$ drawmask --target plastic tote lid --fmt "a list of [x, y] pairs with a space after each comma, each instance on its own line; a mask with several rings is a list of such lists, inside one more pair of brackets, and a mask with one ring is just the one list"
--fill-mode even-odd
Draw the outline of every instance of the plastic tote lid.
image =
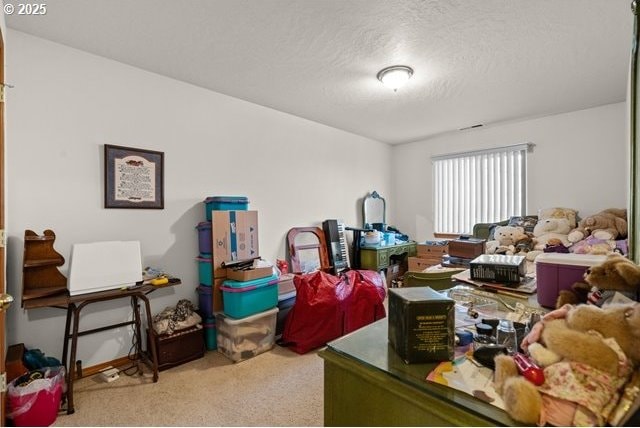
[[278, 276], [274, 274], [274, 275], [267, 277], [246, 281], [226, 280], [223, 281], [224, 286], [231, 288], [235, 288], [239, 289], [249, 287], [258, 287], [267, 285], [278, 284]]
[[230, 203], [249, 203], [248, 198], [245, 196], [214, 196], [212, 197], [207, 197], [204, 202], [205, 203], [219, 202]]
[[593, 266], [601, 263], [605, 261], [607, 256], [603, 255], [576, 254], [572, 253], [571, 254], [555, 253], [543, 253], [538, 255], [535, 259], [536, 264], [544, 263], [565, 265], [582, 266]]
[[231, 325], [235, 325], [247, 323], [255, 321], [265, 317], [277, 314], [279, 310], [277, 307], [255, 314], [244, 318], [238, 319], [230, 317], [226, 315], [222, 312], [215, 312], [216, 320], [223, 320], [224, 323]]
[[199, 293], [207, 295], [211, 295], [212, 293], [212, 288], [214, 287], [203, 285], [198, 285], [198, 287], [196, 288]]

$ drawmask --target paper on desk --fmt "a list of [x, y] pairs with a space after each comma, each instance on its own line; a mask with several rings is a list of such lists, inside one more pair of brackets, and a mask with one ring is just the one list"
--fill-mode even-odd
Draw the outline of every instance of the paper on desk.
[[479, 287], [505, 291], [508, 292], [531, 294], [535, 293], [537, 288], [536, 280], [535, 276], [528, 276], [523, 279], [519, 285], [512, 285], [480, 281], [471, 279], [470, 274], [470, 270], [465, 270], [465, 271], [452, 275], [453, 279], [471, 284]]
[[486, 367], [479, 367], [470, 361], [466, 353], [461, 353], [451, 362], [445, 362], [441, 363], [427, 376], [426, 380], [447, 386], [463, 392], [504, 410], [504, 404], [501, 398], [495, 390], [493, 386], [493, 371]]
[[422, 272], [432, 273], [437, 272], [458, 272], [464, 270], [464, 268], [456, 267], [447, 267], [440, 265], [442, 264], [438, 264], [425, 268]]

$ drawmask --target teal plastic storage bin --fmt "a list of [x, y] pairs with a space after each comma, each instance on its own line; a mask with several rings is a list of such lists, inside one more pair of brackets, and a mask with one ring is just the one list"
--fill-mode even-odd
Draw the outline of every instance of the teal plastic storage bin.
[[234, 318], [242, 318], [277, 307], [278, 301], [278, 278], [276, 274], [272, 276], [244, 282], [229, 280], [225, 280], [220, 288], [223, 293], [223, 311], [225, 315]]
[[211, 318], [206, 318], [203, 324], [205, 342], [207, 350], [213, 350], [217, 349], [217, 335], [215, 322], [215, 318]]
[[203, 285], [208, 287], [212, 287], [212, 275], [213, 277], [212, 268], [212, 260], [210, 256], [208, 257], [205, 255], [201, 255], [195, 259], [198, 261], [199, 281], [200, 285]]
[[244, 196], [216, 196], [212, 197], [209, 197], [204, 200], [206, 217], [207, 221], [212, 221], [212, 216], [211, 212], [214, 210], [237, 211], [244, 211], [248, 210], [249, 199]]

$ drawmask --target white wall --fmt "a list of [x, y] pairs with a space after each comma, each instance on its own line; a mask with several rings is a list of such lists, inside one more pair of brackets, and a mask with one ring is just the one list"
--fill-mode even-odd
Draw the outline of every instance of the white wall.
[[[0, 12], [0, 30], [4, 36], [5, 40], [6, 39], [7, 29], [6, 25], [6, 21], [4, 12]], [[0, 10], [4, 11], [4, 1], [0, 0]]]
[[626, 133], [626, 103], [618, 103], [589, 109], [478, 129], [446, 134], [423, 141], [393, 147], [392, 178], [395, 203], [392, 207], [392, 213], [399, 228], [417, 240], [433, 239], [434, 208], [432, 190], [431, 156], [529, 142], [535, 144], [534, 152], [528, 155], [528, 213], [533, 214], [540, 208], [562, 206], [578, 209], [581, 217], [587, 216], [606, 208], [627, 206], [628, 172], [628, 148]]
[[[374, 188], [385, 196], [390, 195], [390, 146], [316, 123], [170, 79], [11, 30], [7, 39], [7, 78], [14, 86], [7, 103], [8, 290], [20, 299], [24, 229], [40, 232], [49, 227], [58, 235], [54, 247], [68, 259], [72, 243], [106, 240], [141, 240], [144, 265], [159, 266], [183, 279], [184, 286], [155, 291], [151, 298], [154, 313], [184, 297], [196, 301], [198, 241], [194, 225], [204, 220], [203, 199], [216, 195], [248, 195], [251, 209], [259, 210], [260, 254], [270, 260], [285, 257], [285, 235], [290, 227], [317, 225], [326, 218], [343, 218], [348, 225], [361, 224], [359, 200]], [[156, 150], [165, 152], [165, 210], [103, 209], [103, 148], [104, 143]], [[24, 342], [27, 348], [37, 347], [50, 356], [61, 357], [65, 312], [48, 308], [25, 311], [15, 304], [8, 313], [8, 343]], [[130, 346], [129, 331], [113, 331], [80, 338], [78, 356], [86, 367], [126, 355]], [[129, 317], [125, 300], [91, 305], [85, 309], [81, 327], [86, 329]]]
[[[9, 92], [6, 108], [6, 129], [8, 264], [8, 292], [20, 298], [23, 231], [52, 229], [57, 233], [56, 249], [68, 259], [72, 243], [117, 239], [141, 240], [145, 265], [159, 266], [183, 279], [183, 287], [156, 291], [151, 297], [154, 313], [184, 297], [197, 301], [197, 237], [194, 226], [205, 217], [202, 202], [206, 196], [243, 194], [251, 198], [250, 208], [259, 210], [261, 255], [268, 259], [283, 258], [285, 233], [292, 226], [318, 225], [324, 218], [343, 218], [347, 224], [360, 225], [360, 199], [375, 188], [387, 199], [388, 221], [418, 241], [433, 238], [432, 182], [430, 156], [532, 141], [536, 146], [529, 158], [529, 213], [543, 207], [559, 205], [576, 208], [583, 217], [607, 207], [627, 206], [627, 153], [624, 103], [439, 136], [425, 141], [391, 147], [384, 144], [88, 54], [9, 29], [6, 39], [6, 80], [17, 86]], [[103, 208], [103, 144], [116, 144], [165, 152], [165, 210], [109, 210]], [[28, 348], [38, 347], [48, 355], [61, 357], [64, 310], [46, 308], [26, 311], [14, 304], [8, 313], [8, 343], [24, 342]], [[130, 345], [129, 331], [117, 331], [82, 337], [78, 356], [86, 367], [126, 355]], [[129, 312], [121, 301], [91, 305], [83, 313], [83, 329], [127, 319]]]

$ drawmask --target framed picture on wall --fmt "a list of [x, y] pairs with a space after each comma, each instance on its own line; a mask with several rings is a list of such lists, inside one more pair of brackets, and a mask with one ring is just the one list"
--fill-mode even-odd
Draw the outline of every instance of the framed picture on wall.
[[104, 183], [105, 189], [105, 208], [131, 208], [164, 209], [164, 153], [156, 151], [111, 145], [104, 145], [105, 177]]

